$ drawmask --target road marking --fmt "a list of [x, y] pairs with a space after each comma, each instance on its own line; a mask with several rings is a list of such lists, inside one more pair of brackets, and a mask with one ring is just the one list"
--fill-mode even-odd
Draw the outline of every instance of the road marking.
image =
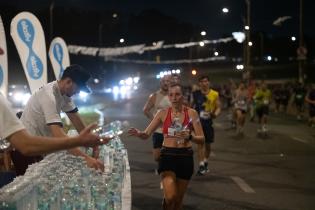
[[292, 137], [292, 139], [300, 142], [308, 144], [307, 143], [309, 142], [307, 141], [297, 137]]
[[237, 176], [231, 176], [231, 178], [244, 192], [249, 193], [255, 193], [255, 192], [244, 180]]

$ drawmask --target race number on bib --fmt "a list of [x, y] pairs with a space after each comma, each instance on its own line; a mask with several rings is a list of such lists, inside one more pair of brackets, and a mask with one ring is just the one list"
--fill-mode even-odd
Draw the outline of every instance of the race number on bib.
[[211, 116], [210, 112], [202, 111], [200, 113], [200, 117], [201, 119], [205, 119], [206, 120], [211, 118]]
[[176, 130], [175, 128], [169, 127], [168, 130], [168, 136], [175, 136]]

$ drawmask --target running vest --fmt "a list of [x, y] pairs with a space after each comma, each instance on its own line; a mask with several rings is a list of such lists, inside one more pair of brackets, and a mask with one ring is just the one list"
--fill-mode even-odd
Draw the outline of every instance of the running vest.
[[247, 108], [247, 95], [248, 95], [246, 90], [240, 91], [242, 90], [238, 90], [238, 92], [236, 93], [238, 93], [235, 99], [235, 105], [234, 103], [235, 108], [243, 110], [245, 110], [246, 112]]
[[[170, 128], [173, 122], [172, 117], [171, 119], [172, 108], [170, 108], [172, 107], [168, 108], [167, 116], [166, 117], [163, 124], [163, 134], [167, 136], [168, 136], [168, 132], [169, 126]], [[182, 125], [182, 127], [184, 127], [189, 124], [189, 118], [188, 111], [187, 107], [184, 107], [184, 119]]]
[[[167, 108], [171, 106], [171, 102], [169, 100], [168, 95], [164, 95], [159, 92], [161, 91], [157, 91], [156, 94], [156, 98], [153, 109], [152, 108], [152, 113], [154, 117], [155, 115], [158, 111], [159, 111]], [[162, 130], [160, 126], [155, 132], [160, 133], [162, 133]]]

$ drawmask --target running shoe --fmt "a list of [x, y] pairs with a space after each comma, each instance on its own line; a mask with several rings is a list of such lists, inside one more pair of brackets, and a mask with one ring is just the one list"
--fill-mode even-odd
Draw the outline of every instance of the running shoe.
[[206, 169], [204, 165], [200, 165], [196, 175], [198, 176], [202, 176], [206, 173]]

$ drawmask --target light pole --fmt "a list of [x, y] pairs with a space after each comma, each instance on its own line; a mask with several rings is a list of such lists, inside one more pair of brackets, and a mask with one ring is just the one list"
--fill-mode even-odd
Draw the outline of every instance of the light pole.
[[49, 7], [50, 13], [50, 35], [49, 33], [50, 37], [49, 36], [50, 40], [51, 42], [53, 38], [53, 14], [54, 4], [55, 4], [54, 0], [53, 0], [50, 5], [50, 9]]
[[245, 69], [243, 79], [250, 80], [252, 76], [251, 59], [251, 48], [252, 44], [250, 36], [251, 27], [251, 23], [250, 19], [251, 15], [251, 1], [249, 0], [245, 0], [247, 13], [246, 16], [245, 24], [244, 28], [245, 30], [245, 34], [244, 53], [244, 59]]
[[304, 1], [302, 0], [300, 0], [300, 5], [299, 30], [299, 44], [298, 53], [299, 73], [299, 82], [302, 84], [304, 84], [304, 61], [306, 58], [306, 49], [304, 45], [304, 40], [303, 23], [303, 9]]
[[[55, 3], [55, 1], [53, 0], [52, 1], [49, 8], [49, 15], [50, 23], [49, 27], [50, 25], [49, 36], [49, 41], [50, 43], [53, 39], [53, 11]], [[54, 80], [53, 79], [55, 76], [52, 68], [50, 68], [50, 71], [47, 65], [47, 75], [48, 81]]]

